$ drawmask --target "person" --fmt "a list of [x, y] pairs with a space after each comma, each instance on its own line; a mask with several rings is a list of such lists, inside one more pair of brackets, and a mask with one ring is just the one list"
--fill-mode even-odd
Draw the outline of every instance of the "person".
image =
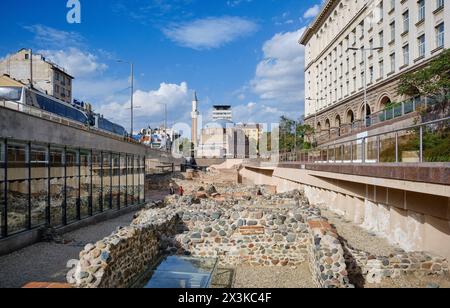
[[182, 186], [180, 186], [179, 189], [179, 195], [182, 196], [184, 195], [184, 190]]
[[173, 185], [171, 182], [169, 187], [170, 193], [170, 195], [174, 195], [175, 194], [175, 190]]

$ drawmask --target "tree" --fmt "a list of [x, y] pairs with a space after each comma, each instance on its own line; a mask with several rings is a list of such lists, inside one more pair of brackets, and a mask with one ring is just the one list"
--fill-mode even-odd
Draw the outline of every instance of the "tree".
[[310, 149], [312, 145], [305, 141], [305, 136], [314, 130], [308, 125], [304, 125], [304, 121], [302, 117], [298, 120], [293, 120], [285, 116], [280, 117], [280, 152], [288, 152], [296, 150]]
[[445, 112], [448, 106], [450, 99], [450, 49], [443, 52], [440, 56], [433, 60], [425, 67], [417, 71], [406, 74], [401, 78], [398, 88], [398, 92], [399, 94], [411, 97], [417, 96], [430, 97], [436, 101], [440, 106], [442, 111]]

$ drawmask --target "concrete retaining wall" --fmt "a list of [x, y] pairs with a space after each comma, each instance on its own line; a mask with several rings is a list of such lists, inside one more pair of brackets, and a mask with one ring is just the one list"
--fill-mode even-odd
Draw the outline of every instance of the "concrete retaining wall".
[[[340, 176], [332, 173], [328, 179], [323, 172], [318, 176], [316, 172], [298, 169], [273, 168], [271, 171], [266, 168], [245, 167], [240, 172], [242, 182], [273, 185], [277, 187], [278, 193], [292, 189], [300, 189], [304, 191], [311, 204], [317, 204], [324, 205], [353, 222], [360, 225], [370, 231], [385, 237], [407, 251], [426, 251], [450, 259], [450, 198], [445, 196], [445, 186], [432, 184], [426, 185], [422, 183], [423, 189], [435, 194], [427, 194], [414, 191], [414, 184], [403, 181], [397, 181], [397, 187], [392, 189], [385, 187], [386, 182], [381, 179], [371, 179], [371, 184], [366, 184], [360, 181], [355, 176], [355, 182], [335, 179]], [[398, 189], [402, 186], [406, 189]], [[438, 195], [441, 191], [444, 195]]]

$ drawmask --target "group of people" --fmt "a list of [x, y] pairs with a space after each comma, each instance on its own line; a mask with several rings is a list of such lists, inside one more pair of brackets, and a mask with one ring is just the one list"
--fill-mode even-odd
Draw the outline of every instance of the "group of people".
[[[172, 183], [171, 182], [169, 187], [170, 195], [175, 195], [175, 189]], [[179, 186], [178, 190], [178, 194], [181, 196], [185, 195], [184, 194], [184, 188], [181, 186]]]

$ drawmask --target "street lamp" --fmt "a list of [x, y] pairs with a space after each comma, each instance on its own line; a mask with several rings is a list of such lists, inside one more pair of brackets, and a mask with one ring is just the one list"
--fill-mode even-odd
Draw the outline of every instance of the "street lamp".
[[131, 62], [129, 62], [121, 60], [117, 60], [118, 63], [121, 63], [130, 64], [131, 68], [131, 74], [130, 72], [131, 78], [131, 96], [130, 100], [131, 104], [131, 129], [130, 133], [132, 137], [133, 136], [134, 124], [134, 82], [134, 64]]
[[382, 47], [366, 48], [362, 47], [360, 48], [352, 47], [347, 48], [347, 52], [350, 50], [356, 51], [360, 51], [359, 50], [363, 52], [363, 56], [364, 76], [364, 81], [363, 79], [364, 87], [364, 126], [367, 128], [367, 78], [367, 71], [366, 62], [367, 54], [366, 56], [367, 51], [375, 51], [384, 49]]

